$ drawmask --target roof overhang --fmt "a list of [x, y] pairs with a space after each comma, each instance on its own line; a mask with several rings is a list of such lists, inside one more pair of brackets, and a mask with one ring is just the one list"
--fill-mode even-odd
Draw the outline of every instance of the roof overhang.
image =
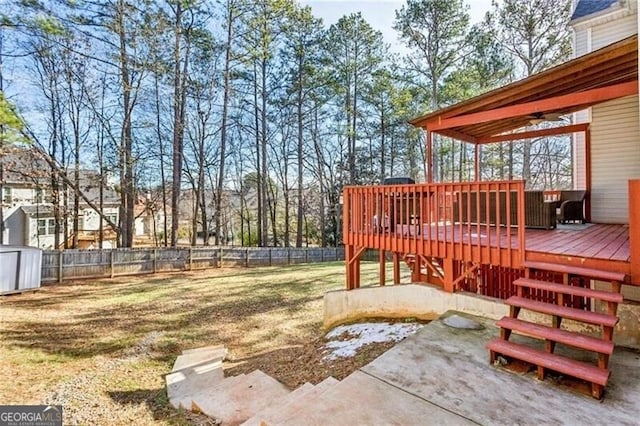
[[411, 120], [410, 123], [426, 130], [473, 143], [486, 143], [501, 140], [513, 140], [523, 138], [513, 131], [528, 126], [533, 115], [564, 115], [585, 109], [596, 104], [638, 93], [638, 36], [635, 35], [532, 76], [467, 100]]

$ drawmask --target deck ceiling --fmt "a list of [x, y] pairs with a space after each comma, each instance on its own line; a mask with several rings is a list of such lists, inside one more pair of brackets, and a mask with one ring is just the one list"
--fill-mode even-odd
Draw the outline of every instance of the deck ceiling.
[[491, 137], [526, 127], [534, 114], [567, 114], [581, 110], [605, 101], [638, 93], [638, 34], [630, 37], [532, 76], [467, 100], [411, 120], [411, 124], [441, 134], [474, 143], [482, 143]]

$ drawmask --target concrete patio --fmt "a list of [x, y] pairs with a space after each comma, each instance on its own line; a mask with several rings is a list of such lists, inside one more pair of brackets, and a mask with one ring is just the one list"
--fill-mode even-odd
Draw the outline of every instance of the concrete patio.
[[465, 316], [483, 324], [484, 330], [455, 329], [446, 325], [441, 320], [454, 312], [448, 312], [361, 369], [315, 399], [306, 401], [305, 407], [281, 424], [293, 424], [304, 419], [305, 424], [476, 424], [491, 425], [598, 424], [638, 425], [640, 393], [640, 353], [618, 347], [611, 360], [612, 375], [603, 400], [599, 401], [556, 383], [549, 379], [543, 382], [537, 380], [534, 374], [519, 374], [489, 365], [485, 344], [499, 333], [494, 321], [478, 317]]
[[[539, 381], [533, 373], [517, 373], [489, 364], [489, 355], [485, 345], [499, 333], [495, 321], [454, 311], [448, 311], [365, 366], [340, 381], [330, 378], [315, 386], [308, 383], [291, 392], [274, 379], [258, 370], [246, 375], [213, 379], [209, 368], [202, 374], [197, 370], [216, 362], [215, 369], [221, 370], [219, 349], [203, 349], [213, 354], [207, 363], [184, 368], [167, 376], [167, 390], [173, 405], [195, 409], [217, 419], [224, 425], [246, 424], [251, 425], [388, 425], [470, 425], [555, 425], [596, 424], [637, 425], [640, 412], [640, 351], [617, 347], [610, 363], [612, 375], [601, 402], [570, 387], [566, 379], [558, 376]], [[445, 324], [470, 320], [478, 329], [455, 328]], [[182, 355], [184, 359], [196, 356], [197, 352]], [[512, 339], [517, 341], [528, 338], [513, 335]], [[591, 354], [574, 355], [579, 358]], [[557, 352], [567, 352], [560, 347]]]

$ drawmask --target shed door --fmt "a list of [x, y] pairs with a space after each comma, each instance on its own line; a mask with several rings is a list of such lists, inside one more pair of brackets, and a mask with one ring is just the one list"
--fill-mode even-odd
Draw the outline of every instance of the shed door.
[[19, 252], [15, 251], [9, 252], [0, 252], [0, 292], [14, 291], [18, 289], [18, 270]]

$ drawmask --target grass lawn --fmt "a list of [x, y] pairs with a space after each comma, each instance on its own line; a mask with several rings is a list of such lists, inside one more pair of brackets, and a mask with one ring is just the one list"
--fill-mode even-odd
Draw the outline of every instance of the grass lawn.
[[[117, 278], [112, 280], [85, 281], [46, 287], [39, 291], [0, 298], [0, 369], [5, 375], [0, 384], [0, 404], [26, 404], [55, 403], [64, 405], [65, 424], [206, 424], [207, 418], [171, 408], [166, 398], [163, 375], [169, 372], [176, 357], [185, 349], [224, 343], [230, 351], [229, 361], [225, 363], [225, 375], [230, 376], [259, 368], [292, 388], [307, 381], [316, 383], [331, 375], [340, 379], [386, 350], [391, 344], [379, 344], [366, 348], [352, 359], [328, 362], [322, 361], [323, 331], [321, 327], [324, 292], [344, 288], [344, 262], [332, 263], [249, 269], [222, 269], [180, 274]], [[363, 262], [362, 267], [362, 283], [377, 283], [378, 264]]]

